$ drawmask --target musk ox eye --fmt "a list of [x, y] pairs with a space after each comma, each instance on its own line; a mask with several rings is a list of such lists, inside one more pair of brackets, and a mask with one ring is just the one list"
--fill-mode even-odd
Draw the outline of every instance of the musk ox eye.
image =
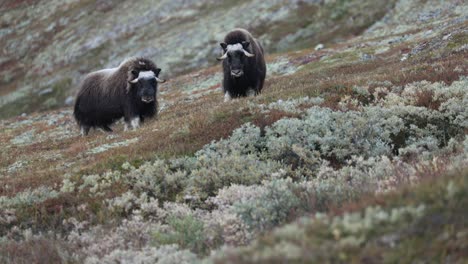
[[133, 70], [130, 72], [134, 75], [138, 75], [139, 72], [137, 70]]

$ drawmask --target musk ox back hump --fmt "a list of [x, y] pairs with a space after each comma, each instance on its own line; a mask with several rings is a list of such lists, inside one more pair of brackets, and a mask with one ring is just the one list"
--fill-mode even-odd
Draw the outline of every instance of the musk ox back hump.
[[111, 84], [119, 80], [112, 80], [111, 78], [112, 74], [116, 72], [116, 69], [109, 69], [88, 74], [81, 84], [74, 107], [74, 116], [79, 125], [82, 125], [92, 127], [100, 127], [105, 128], [111, 124], [117, 119], [121, 117], [123, 113], [119, 106], [120, 106], [119, 101], [123, 95], [119, 88]]

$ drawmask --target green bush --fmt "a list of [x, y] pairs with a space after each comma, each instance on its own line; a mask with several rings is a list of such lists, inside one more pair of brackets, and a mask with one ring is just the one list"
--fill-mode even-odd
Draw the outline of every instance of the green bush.
[[241, 219], [253, 230], [264, 231], [268, 230], [283, 223], [290, 218], [293, 213], [297, 210], [299, 210], [300, 201], [298, 197], [294, 194], [292, 190], [294, 184], [290, 178], [270, 181], [265, 184], [266, 189], [263, 192], [259, 197], [248, 201], [234, 204], [234, 209], [236, 213], [240, 215]]
[[154, 240], [157, 244], [177, 244], [181, 247], [186, 249], [190, 249], [192, 252], [202, 254], [206, 253], [204, 229], [204, 224], [193, 216], [189, 215], [184, 217], [179, 218], [175, 216], [171, 216], [168, 220], [168, 224], [171, 228], [171, 230], [167, 232], [159, 231], [155, 232], [153, 236]]

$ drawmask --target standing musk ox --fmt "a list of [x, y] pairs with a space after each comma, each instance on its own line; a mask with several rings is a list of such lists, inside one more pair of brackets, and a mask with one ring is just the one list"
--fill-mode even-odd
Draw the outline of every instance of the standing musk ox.
[[163, 83], [164, 81], [158, 77], [161, 70], [151, 60], [144, 58], [131, 58], [122, 62], [119, 67], [110, 69], [105, 69], [88, 74], [82, 83], [76, 99], [74, 110], [74, 116], [81, 129], [81, 135], [87, 135], [91, 127], [96, 128], [101, 128], [106, 131], [111, 132], [112, 130], [109, 126], [117, 120], [124, 116], [125, 126], [126, 131], [130, 125], [135, 130], [146, 117], [152, 117], [157, 114], [157, 97], [158, 83]]
[[234, 29], [225, 36], [224, 42], [219, 43], [223, 50], [223, 55], [216, 59], [223, 60], [223, 70], [224, 74], [223, 81], [223, 88], [225, 95], [225, 101], [229, 101], [232, 97], [237, 97], [255, 95], [259, 94], [262, 90], [266, 74], [266, 66], [264, 56], [264, 51], [262, 46], [246, 29]]

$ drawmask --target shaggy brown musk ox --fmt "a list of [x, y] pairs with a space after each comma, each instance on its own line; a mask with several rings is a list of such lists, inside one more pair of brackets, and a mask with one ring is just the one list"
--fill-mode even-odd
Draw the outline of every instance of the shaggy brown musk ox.
[[223, 88], [225, 96], [225, 101], [229, 101], [231, 98], [252, 95], [256, 95], [260, 93], [263, 87], [266, 74], [266, 65], [264, 57], [264, 51], [262, 46], [247, 30], [238, 28], [233, 30], [226, 35], [223, 42], [219, 44], [223, 50], [223, 55], [216, 59], [223, 60]]
[[105, 69], [88, 74], [83, 81], [79, 90], [74, 107], [74, 116], [81, 130], [82, 135], [87, 135], [91, 127], [96, 128], [101, 128], [106, 131], [112, 131], [109, 126], [117, 120], [124, 117], [126, 131], [130, 125], [135, 130], [146, 117], [154, 117], [157, 113], [157, 97], [158, 83], [163, 83], [164, 81], [158, 77], [161, 71], [152, 61], [146, 58], [141, 58], [137, 57], [127, 59], [120, 64], [117, 68]]

